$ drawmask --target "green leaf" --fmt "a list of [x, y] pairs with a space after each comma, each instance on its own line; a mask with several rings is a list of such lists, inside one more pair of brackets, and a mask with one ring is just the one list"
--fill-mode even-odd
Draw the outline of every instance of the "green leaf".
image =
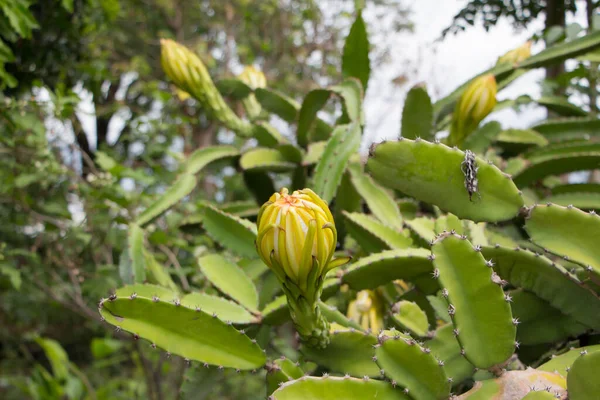
[[243, 154], [240, 160], [240, 167], [245, 171], [259, 171], [282, 172], [286, 172], [292, 170], [296, 167], [296, 164], [287, 159], [286, 156], [276, 149], [266, 148], [253, 148]]
[[29, 8], [30, 4], [27, 2], [19, 0], [8, 1], [0, 1], [0, 8], [8, 20], [10, 25], [20, 37], [27, 39], [31, 38], [32, 32], [33, 29], [40, 28]]
[[348, 400], [366, 400], [370, 399], [383, 400], [410, 400], [410, 398], [399, 389], [394, 388], [390, 383], [376, 380], [369, 380], [346, 377], [305, 377], [293, 381], [284, 383], [281, 387], [272, 394], [272, 400], [337, 400], [341, 399]]
[[9, 265], [5, 264], [0, 264], [0, 273], [8, 278], [11, 284], [15, 290], [19, 291], [22, 285], [22, 281], [21, 274], [19, 270]]
[[477, 166], [478, 192], [474, 193], [471, 200], [465, 186], [465, 177], [462, 170], [462, 165], [466, 155], [460, 150], [450, 148], [442, 144], [429, 143], [423, 140], [415, 141], [404, 139], [399, 141], [381, 143], [374, 148], [367, 164], [367, 169], [375, 179], [388, 187], [396, 189], [419, 200], [436, 205], [442, 210], [450, 212], [463, 219], [470, 219], [477, 222], [482, 221], [494, 222], [511, 219], [516, 216], [524, 203], [514, 183], [496, 167], [477, 157], [476, 162]]
[[517, 147], [519, 149], [523, 149], [527, 146], [544, 146], [548, 144], [548, 140], [542, 135], [534, 130], [528, 129], [524, 130], [518, 129], [508, 129], [500, 132], [495, 140], [501, 143], [504, 147], [511, 146]]
[[212, 162], [220, 159], [234, 157], [239, 155], [239, 151], [235, 147], [222, 145], [223, 146], [213, 146], [205, 147], [195, 150], [188, 158], [183, 167], [184, 173], [192, 175], [196, 174], [206, 166]]
[[171, 302], [178, 300], [178, 293], [165, 287], [151, 284], [133, 284], [124, 286], [116, 290], [115, 294], [120, 297], [141, 297], [152, 299], [156, 297], [163, 301]]
[[536, 206], [532, 208], [526, 221], [525, 228], [534, 242], [549, 251], [566, 257], [570, 260], [581, 264], [588, 268], [600, 273], [600, 248], [597, 240], [600, 236], [600, 215], [586, 213], [573, 207], [565, 207], [554, 205]]
[[598, 371], [600, 371], [600, 352], [594, 352], [589, 354], [583, 350], [581, 355], [575, 360], [567, 376], [567, 386], [570, 400], [595, 400], [600, 392], [600, 380], [598, 380]]
[[250, 278], [235, 264], [217, 254], [210, 254], [210, 255], [199, 257], [198, 262], [199, 266], [203, 273], [212, 284], [219, 290], [251, 311], [258, 312], [258, 295], [255, 287]]
[[470, 150], [479, 155], [483, 155], [487, 151], [498, 134], [501, 132], [502, 128], [501, 124], [495, 121], [491, 121], [478, 128], [465, 139], [463, 148]]
[[573, 363], [581, 356], [581, 352], [585, 351], [589, 354], [600, 351], [600, 345], [594, 345], [577, 348], [573, 348], [562, 354], [553, 356], [550, 360], [537, 368], [538, 371], [554, 372], [566, 377]]
[[136, 224], [133, 223], [129, 225], [128, 238], [128, 251], [131, 262], [134, 282], [141, 283], [146, 280], [144, 245], [144, 231]]
[[267, 172], [261, 171], [243, 171], [243, 177], [244, 183], [259, 204], [265, 203], [276, 190], [275, 189], [273, 181], [270, 177]]
[[344, 374], [346, 373], [355, 376], [361, 376], [378, 377], [380, 374], [377, 364], [373, 362], [374, 350], [373, 346], [377, 343], [377, 339], [373, 336], [359, 331], [341, 330], [332, 332], [329, 345], [324, 349], [317, 349], [306, 347], [306, 346], [301, 349], [306, 358], [332, 371]]
[[432, 354], [426, 351], [414, 340], [409, 336], [391, 331], [379, 335], [380, 345], [375, 351], [377, 363], [384, 371], [386, 375], [401, 387], [408, 389], [408, 393], [413, 400], [447, 400], [450, 395], [450, 386], [444, 370]]
[[152, 253], [146, 251], [144, 252], [145, 260], [145, 264], [148, 274], [148, 281], [151, 283], [156, 283], [161, 286], [168, 288], [174, 292], [178, 292], [179, 290], [177, 286], [174, 282], [169, 274], [166, 270], [155, 258]]
[[311, 136], [311, 131], [318, 120], [316, 116], [319, 110], [324, 107], [331, 95], [335, 94], [343, 100], [344, 108], [349, 121], [360, 125], [364, 125], [364, 116], [362, 106], [363, 91], [359, 81], [355, 79], [350, 78], [341, 83], [340, 85], [332, 86], [326, 89], [317, 89], [309, 92], [305, 98], [299, 113], [297, 130], [296, 134], [298, 143], [301, 147], [306, 148], [310, 142], [325, 140], [329, 138], [330, 131], [318, 130]]
[[318, 112], [326, 104], [330, 97], [331, 93], [329, 90], [323, 89], [317, 89], [308, 93], [303, 102], [298, 117], [298, 125], [296, 133], [297, 141], [301, 147], [306, 148], [310, 141], [309, 134]]
[[430, 141], [434, 139], [433, 124], [433, 107], [425, 86], [421, 84], [411, 88], [407, 95], [402, 113], [402, 117], [401, 136], [408, 139], [412, 139], [421, 138]]
[[203, 209], [203, 219], [202, 223], [204, 228], [210, 236], [226, 248], [239, 255], [244, 257], [253, 258], [257, 258], [256, 248], [254, 243], [256, 238], [256, 226], [249, 221], [224, 212], [212, 206], [207, 205]]
[[60, 343], [55, 340], [36, 337], [35, 340], [38, 345], [42, 348], [51, 365], [54, 376], [59, 380], [63, 380], [67, 378], [69, 374], [68, 367], [69, 361], [67, 353], [60, 344]]
[[402, 219], [398, 205], [390, 194], [383, 188], [374, 182], [372, 178], [364, 173], [361, 166], [357, 164], [351, 164], [348, 169], [350, 173], [351, 180], [356, 190], [365, 201], [371, 213], [379, 219], [383, 224], [388, 225], [400, 231], [403, 228]]
[[171, 303], [141, 298], [119, 297], [105, 300], [100, 303], [100, 313], [107, 322], [111, 324], [148, 340], [152, 343], [170, 353], [189, 359], [225, 367], [247, 370], [258, 368], [265, 364], [266, 358], [262, 350], [245, 335], [218, 319], [206, 313]]
[[449, 304], [449, 313], [455, 327], [459, 332], [457, 339], [464, 350], [465, 357], [478, 368], [489, 368], [505, 361], [512, 355], [515, 348], [516, 327], [513, 321], [510, 305], [505, 298], [503, 290], [499, 285], [500, 279], [495, 275], [478, 249], [467, 240], [449, 233], [440, 235], [432, 247], [434, 269], [434, 277], [439, 276], [440, 283], [446, 291], [445, 295]]
[[329, 203], [334, 197], [343, 175], [350, 157], [358, 151], [361, 139], [361, 133], [360, 126], [356, 123], [349, 125], [341, 125], [336, 127], [331, 137], [328, 142], [324, 152], [315, 169], [313, 186], [315, 191], [325, 202]]
[[367, 253], [374, 253], [390, 249], [405, 249], [412, 246], [412, 239], [406, 236], [390, 227], [383, 224], [371, 217], [367, 215], [359, 213], [348, 213], [344, 211], [342, 213], [345, 219], [347, 231], [359, 244]]
[[513, 179], [514, 183], [520, 188], [525, 187], [536, 181], [540, 180], [548, 176], [555, 175], [559, 175], [571, 172], [596, 169], [600, 164], [600, 150], [593, 152], [575, 152], [570, 154], [559, 156], [549, 156], [545, 158], [536, 158], [535, 161], [530, 161], [527, 166], [516, 174]]
[[241, 100], [249, 96], [252, 92], [252, 88], [245, 83], [238, 79], [232, 78], [222, 79], [215, 82], [215, 85], [219, 91], [223, 96], [230, 97], [236, 100]]
[[370, 67], [369, 52], [370, 46], [365, 23], [362, 17], [362, 13], [359, 11], [347, 37], [344, 45], [342, 57], [342, 73], [344, 77], [353, 77], [359, 79], [364, 89], [366, 90], [370, 74]]
[[131, 259], [129, 252], [129, 245], [127, 245], [120, 255], [119, 260], [119, 267], [118, 265], [119, 276], [124, 284], [130, 284], [134, 283], [134, 274], [133, 267]]
[[293, 122], [297, 120], [299, 109], [300, 111], [300, 104], [283, 94], [271, 89], [263, 88], [257, 88], [255, 91], [256, 98], [264, 109], [278, 116], [288, 122]]
[[579, 323], [571, 317], [564, 314], [550, 305], [547, 301], [541, 299], [532, 293], [520, 289], [514, 290], [509, 293], [512, 299], [511, 305], [513, 317], [521, 321], [517, 327], [517, 341], [524, 345], [535, 345], [545, 343], [553, 343], [561, 341], [571, 337], [577, 337], [588, 329], [588, 327]]
[[454, 326], [451, 324], [446, 324], [435, 331], [432, 339], [426, 342], [427, 346], [431, 349], [432, 354], [438, 359], [444, 362], [443, 368], [447, 376], [453, 380], [453, 385], [458, 385], [466, 379], [472, 377], [476, 370], [474, 366], [461, 354], [461, 348], [454, 335]]
[[191, 174], [182, 174], [178, 180], [171, 186], [155, 201], [142, 212], [138, 217], [136, 223], [141, 226], [145, 225], [162, 214], [192, 192], [196, 185], [196, 178]]
[[218, 296], [211, 295], [204, 293], [193, 292], [186, 295], [181, 299], [181, 305], [194, 309], [199, 308], [204, 312], [211, 315], [216, 315], [220, 320], [237, 324], [248, 324], [258, 322], [258, 318], [253, 315], [248, 311], [236, 303]]
[[572, 117], [570, 116], [579, 117], [588, 116], [587, 112], [581, 108], [571, 103], [563, 97], [557, 96], [543, 96], [536, 101], [540, 105], [545, 107], [549, 110], [566, 117]]
[[578, 322], [595, 329], [600, 329], [600, 300], [597, 295], [570, 276], [564, 269], [545, 257], [520, 248], [510, 249], [499, 246], [483, 247], [482, 252], [485, 257], [493, 261], [495, 270], [501, 278], [509, 282], [512, 286], [530, 291], [563, 313], [572, 317]]
[[313, 142], [308, 145], [307, 152], [301, 165], [307, 166], [316, 164], [321, 158], [324, 152], [328, 142], [326, 141], [321, 141], [317, 142]]
[[297, 364], [286, 358], [281, 358], [274, 361], [272, 366], [267, 366], [267, 395], [269, 395], [275, 391], [282, 384], [286, 382], [301, 378], [304, 376], [304, 372]]
[[577, 208], [585, 210], [600, 210], [600, 193], [590, 192], [571, 192], [569, 193], [556, 194], [545, 198], [543, 203], [551, 203], [566, 207], [567, 206], [571, 205]]
[[400, 328], [410, 331], [413, 335], [421, 337], [425, 336], [427, 334], [429, 326], [427, 316], [423, 310], [415, 303], [410, 301], [403, 300], [396, 303], [393, 309], [394, 313], [392, 316], [395, 322], [399, 324]]
[[[408, 249], [404, 250], [390, 250], [375, 254], [362, 258], [350, 266], [344, 273], [342, 277], [342, 282], [348, 284], [351, 288], [356, 290], [373, 289], [397, 279], [412, 281], [422, 278], [430, 279], [433, 268], [432, 264], [428, 257], [430, 254], [428, 250], [422, 249]], [[433, 292], [437, 291], [436, 287]]]
[[546, 120], [539, 124], [532, 127], [532, 129], [546, 137], [549, 141], [554, 142], [577, 139], [583, 139], [587, 140], [600, 134], [600, 120], [595, 118], [562, 118], [560, 119], [552, 119]]

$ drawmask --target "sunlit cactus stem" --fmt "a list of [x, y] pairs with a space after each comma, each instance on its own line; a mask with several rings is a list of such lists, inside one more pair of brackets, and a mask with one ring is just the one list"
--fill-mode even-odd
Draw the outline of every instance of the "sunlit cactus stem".
[[205, 66], [198, 56], [185, 47], [169, 39], [161, 39], [161, 63], [164, 71], [169, 78], [182, 90], [188, 93], [197, 100], [218, 120], [235, 133], [240, 136], [251, 136], [252, 126], [237, 116], [226, 103], [213, 82]]
[[451, 130], [448, 139], [448, 144], [460, 147], [466, 138], [477, 128], [479, 124], [494, 108], [496, 104], [497, 85], [496, 80], [493, 74], [485, 74], [474, 80], [466, 89], [458, 101], [453, 116]]
[[324, 279], [328, 271], [347, 262], [347, 258], [332, 259], [337, 241], [337, 232], [332, 215], [326, 203], [310, 189], [294, 191], [291, 195], [285, 187], [278, 193], [273, 194], [269, 200], [262, 206], [257, 219], [258, 233], [256, 244], [257, 250], [262, 259], [276, 275], [281, 284], [286, 295], [292, 319], [301, 338], [307, 344], [314, 347], [325, 347], [329, 342], [329, 325], [319, 309], [318, 302], [322, 291]]
[[[266, 76], [259, 70], [252, 66], [246, 66], [243, 71], [237, 78], [254, 90], [258, 88], [266, 88]], [[259, 117], [262, 109], [260, 104], [253, 93], [251, 93], [241, 101], [243, 105], [248, 117], [252, 120]]]

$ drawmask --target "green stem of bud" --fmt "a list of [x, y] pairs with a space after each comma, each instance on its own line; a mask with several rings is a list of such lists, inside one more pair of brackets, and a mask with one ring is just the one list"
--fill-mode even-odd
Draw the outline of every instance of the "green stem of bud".
[[297, 331], [302, 341], [308, 346], [318, 348], [324, 348], [330, 343], [329, 332], [329, 323], [321, 312], [318, 302], [321, 290], [319, 290], [319, 295], [314, 299], [308, 299], [302, 296], [294, 297], [290, 291], [285, 289], [287, 300], [291, 316]]

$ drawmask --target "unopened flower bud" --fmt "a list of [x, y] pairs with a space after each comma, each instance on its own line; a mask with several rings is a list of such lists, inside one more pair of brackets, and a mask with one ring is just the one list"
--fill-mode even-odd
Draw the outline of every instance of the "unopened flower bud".
[[494, 108], [496, 104], [497, 84], [493, 74], [486, 74], [475, 79], [466, 89], [458, 101], [454, 113], [452, 126], [449, 138], [449, 144], [460, 146], [466, 137], [476, 129], [479, 124]]
[[211, 78], [204, 64], [199, 57], [184, 46], [168, 39], [161, 39], [161, 62], [163, 69], [168, 77], [182, 90], [188, 93], [196, 99], [218, 119], [222, 123], [228, 128], [241, 136], [249, 136], [252, 132], [252, 126], [238, 117], [229, 107], [224, 100]]
[[525, 60], [531, 56], [531, 48], [532, 42], [528, 41], [520, 46], [514, 49], [509, 51], [502, 56], [498, 58], [497, 64], [506, 63], [517, 64]]
[[331, 259], [336, 245], [337, 233], [332, 215], [326, 203], [321, 199], [310, 189], [304, 189], [290, 194], [286, 188], [275, 194], [262, 207], [257, 220], [258, 228], [257, 248], [259, 253], [266, 264], [273, 269], [279, 276], [284, 275], [304, 290], [307, 286], [308, 275], [314, 268], [319, 268], [315, 272], [319, 275], [323, 272]]
[[276, 275], [286, 295], [291, 316], [302, 339], [309, 345], [323, 348], [329, 341], [328, 321], [322, 316], [318, 304], [322, 290], [324, 278], [328, 271], [348, 261], [348, 258], [332, 259], [337, 243], [337, 233], [333, 217], [326, 203], [310, 189], [294, 191], [291, 195], [285, 187], [278, 193], [273, 194], [269, 200], [262, 206], [257, 219], [258, 233], [256, 241], [257, 251], [262, 259]]
[[266, 87], [266, 78], [262, 71], [259, 70], [253, 66], [246, 66], [242, 72], [237, 78], [242, 81], [252, 89], [262, 88]]
[[364, 290], [359, 292], [358, 293], [356, 299], [350, 302], [348, 307], [347, 316], [349, 319], [359, 324], [364, 329], [373, 332], [378, 332], [384, 327], [383, 318], [384, 315], [383, 302], [378, 291]]
[[[246, 66], [243, 71], [237, 78], [253, 90], [266, 87], [266, 79], [264, 74], [259, 70], [252, 66]], [[249, 118], [254, 119], [258, 117], [262, 109], [260, 104], [255, 97], [254, 93], [250, 93], [247, 97], [242, 100], [244, 107]]]

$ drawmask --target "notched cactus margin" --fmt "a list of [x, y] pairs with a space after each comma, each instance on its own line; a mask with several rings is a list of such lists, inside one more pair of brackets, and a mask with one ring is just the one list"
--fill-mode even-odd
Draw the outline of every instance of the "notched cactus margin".
[[600, 329], [600, 300], [597, 295], [585, 287], [578, 281], [568, 274], [566, 270], [543, 255], [517, 247], [513, 249], [500, 246], [483, 247], [482, 252], [485, 258], [492, 261], [494, 270], [501, 278], [507, 281], [513, 286], [527, 290], [535, 294], [565, 314], [571, 316], [580, 323], [595, 329]]
[[567, 351], [559, 355], [553, 355], [550, 360], [538, 367], [537, 370], [557, 373], [566, 378], [574, 362], [578, 359], [582, 352], [589, 354], [600, 351], [600, 345], [593, 345], [577, 348], [571, 348]]
[[258, 312], [258, 294], [256, 288], [251, 280], [238, 265], [217, 254], [211, 254], [197, 258], [199, 267], [208, 280], [220, 291], [238, 302], [252, 312]]
[[302, 378], [305, 374], [298, 362], [294, 362], [287, 358], [283, 357], [265, 365], [267, 372], [266, 376], [267, 390], [268, 395], [269, 395], [279, 388], [283, 383]]
[[135, 296], [121, 297], [113, 295], [99, 303], [99, 311], [105, 321], [116, 327], [117, 330], [124, 330], [132, 333], [136, 339], [141, 337], [151, 342], [152, 347], [161, 347], [168, 353], [218, 366], [248, 370], [254, 369], [264, 365], [266, 358], [263, 352], [255, 342], [232, 326], [209, 314], [181, 306], [180, 301], [166, 302], [158, 298], [150, 299]]
[[451, 324], [447, 324], [438, 328], [433, 334], [433, 337], [425, 343], [431, 350], [432, 353], [437, 359], [445, 361], [443, 367], [448, 378], [452, 380], [452, 386], [461, 384], [465, 380], [472, 377], [477, 369], [462, 355], [462, 350], [455, 336], [455, 327]]
[[323, 377], [306, 377], [282, 384], [280, 388], [271, 395], [267, 400], [322, 400], [326, 399], [335, 400], [339, 399], [352, 400], [413, 400], [399, 389], [394, 387], [391, 383], [367, 378], [353, 378], [349, 376], [339, 377], [325, 376]]
[[373, 361], [375, 351], [373, 346], [378, 343], [374, 335], [353, 328], [349, 328], [342, 330], [333, 328], [330, 338], [330, 342], [325, 349], [316, 349], [304, 346], [301, 350], [306, 359], [314, 362], [334, 372], [359, 377], [367, 376], [372, 377], [376, 377], [380, 376], [380, 370]]
[[223, 321], [238, 324], [252, 324], [260, 322], [260, 315], [254, 315], [246, 309], [238, 304], [222, 297], [203, 293], [194, 292], [186, 295], [181, 298], [181, 305], [193, 309], [199, 309], [211, 315], [215, 315]]
[[512, 354], [515, 348], [516, 326], [518, 321], [513, 319], [510, 306], [501, 287], [504, 282], [492, 269], [493, 263], [484, 258], [479, 247], [473, 245], [463, 236], [447, 233], [439, 236], [432, 246], [432, 254], [434, 269], [433, 278], [438, 280], [443, 287], [442, 294], [448, 301], [448, 311], [456, 330], [456, 336], [464, 352], [465, 357], [478, 368], [490, 368], [507, 360]]
[[478, 222], [482, 221], [495, 222], [511, 219], [516, 216], [524, 203], [519, 191], [510, 178], [496, 167], [477, 157], [475, 159], [477, 166], [477, 193], [470, 197], [469, 192], [465, 186], [465, 176], [462, 169], [462, 164], [465, 159], [465, 152], [450, 148], [443, 144], [430, 143], [423, 140], [410, 140], [404, 139], [396, 142], [387, 142], [376, 145], [371, 149], [367, 169], [375, 179], [388, 187], [396, 189], [419, 200], [436, 205], [442, 210], [453, 213], [459, 218], [468, 219]]
[[591, 353], [586, 350], [582, 350], [570, 369], [567, 376], [567, 385], [569, 396], [569, 400], [592, 400], [597, 399], [600, 394], [600, 381], [598, 374], [600, 370], [600, 352], [596, 351]]
[[257, 233], [255, 225], [249, 221], [224, 212], [211, 205], [207, 205], [202, 208], [203, 219], [202, 223], [205, 230], [212, 238], [228, 249], [237, 254], [244, 257], [252, 258], [256, 257], [255, 241]]
[[600, 273], [600, 247], [598, 241], [600, 237], [600, 216], [594, 213], [586, 213], [572, 206], [564, 207], [550, 204], [534, 206], [530, 211], [525, 225], [525, 229], [535, 243], [553, 253], [563, 256], [567, 260], [579, 263], [588, 270]]
[[404, 392], [415, 400], [446, 400], [450, 394], [450, 382], [443, 368], [444, 361], [436, 359], [428, 348], [422, 346], [409, 336], [391, 331], [386, 331], [378, 336], [379, 344], [375, 351], [376, 361], [388, 378], [392, 380], [392, 384], [404, 388]]
[[452, 398], [455, 400], [486, 400], [490, 399], [499, 400], [507, 400], [522, 399], [533, 390], [547, 390], [554, 394], [556, 399], [566, 400], [567, 396], [565, 379], [560, 375], [548, 372], [540, 371], [530, 368], [525, 370], [505, 371], [500, 378], [478, 381], [471, 390], [459, 396]]
[[334, 198], [338, 187], [341, 182], [344, 171], [351, 156], [357, 152], [360, 145], [361, 137], [361, 126], [357, 123], [350, 123], [352, 124], [336, 126], [328, 142], [321, 158], [316, 165], [314, 176], [314, 190], [325, 202], [329, 203]]

